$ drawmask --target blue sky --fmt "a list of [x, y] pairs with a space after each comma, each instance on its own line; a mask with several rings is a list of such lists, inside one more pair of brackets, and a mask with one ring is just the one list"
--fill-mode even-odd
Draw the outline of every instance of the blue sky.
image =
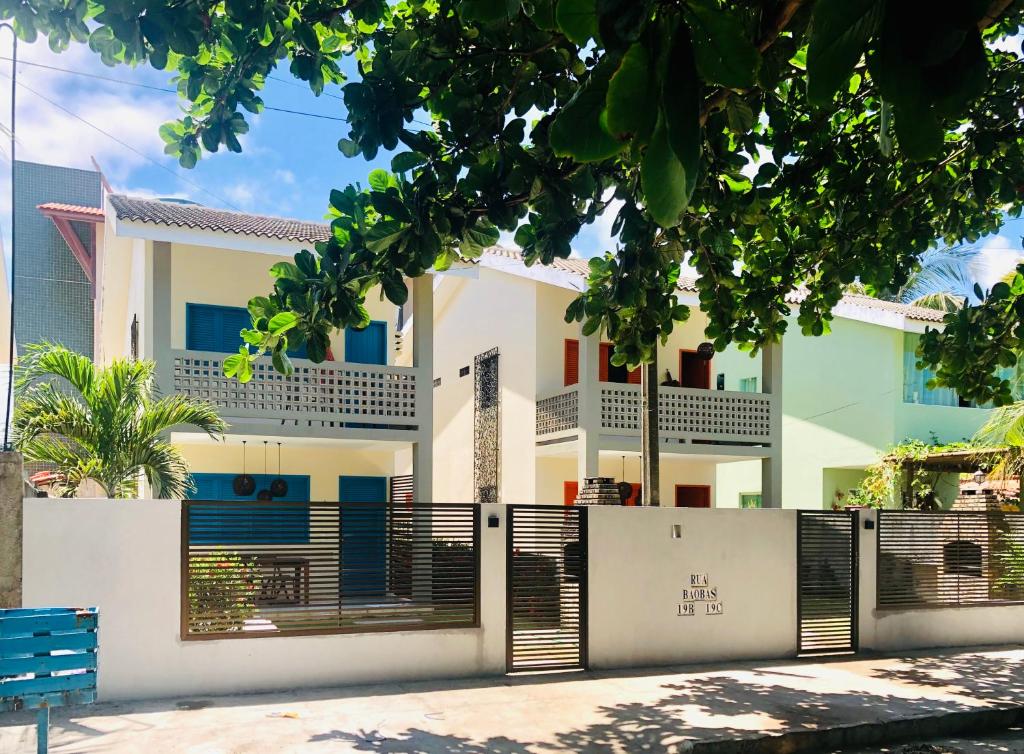
[[[348, 133], [344, 122], [269, 111], [249, 118], [251, 131], [242, 138], [243, 154], [221, 153], [204, 157], [192, 171], [180, 169], [175, 160], [162, 154], [163, 144], [156, 132], [160, 124], [175, 117], [178, 107], [175, 95], [24, 65], [19, 67], [18, 116], [18, 159], [87, 168], [94, 156], [116, 190], [140, 195], [185, 197], [204, 204], [313, 220], [322, 219], [330, 189], [363, 180], [372, 168], [387, 165], [389, 157], [382, 155], [373, 162], [344, 158], [336, 148], [337, 140]], [[76, 45], [62, 55], [54, 55], [42, 42], [20, 47], [21, 60], [158, 87], [170, 87], [168, 75], [148, 68], [106, 67], [86, 46]], [[287, 81], [271, 80], [262, 96], [266, 105], [338, 118], [345, 116], [338, 87], [317, 98], [283, 69], [277, 75]], [[1003, 273], [1022, 250], [1023, 221], [1012, 221], [1002, 231], [979, 242], [978, 279], [986, 285]], [[611, 214], [584, 229], [573, 246], [579, 255], [590, 256], [608, 248]], [[0, 207], [9, 208], [8, 151], [5, 141], [0, 147], [2, 182], [0, 186]], [[7, 123], [9, 79], [0, 77], [0, 121]], [[130, 149], [51, 104], [47, 99], [129, 145]], [[9, 233], [6, 210], [0, 210], [5, 241]], [[4, 36], [0, 48], [9, 57], [8, 37]], [[0, 60], [0, 73], [7, 75], [10, 63]]]

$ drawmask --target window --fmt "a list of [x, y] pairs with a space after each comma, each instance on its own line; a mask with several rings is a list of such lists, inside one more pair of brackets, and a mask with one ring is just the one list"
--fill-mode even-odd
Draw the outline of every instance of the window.
[[928, 369], [922, 370], [917, 368], [917, 360], [916, 351], [921, 337], [915, 333], [904, 333], [904, 371], [903, 376], [904, 402], [909, 403], [928, 405], [957, 406], [961, 404], [955, 391], [949, 388], [928, 388], [927, 384], [935, 375], [934, 371]]
[[945, 573], [953, 575], [982, 576], [982, 547], [974, 542], [963, 540], [956, 540], [946, 543], [943, 547], [943, 563]]
[[709, 485], [675, 485], [675, 503], [676, 507], [702, 508], [710, 508], [710, 491], [711, 489]]
[[758, 377], [747, 377], [739, 379], [739, 391], [744, 392], [754, 393], [758, 392]]
[[[232, 504], [223, 507], [211, 506], [193, 510], [190, 532], [190, 543], [207, 545], [230, 544], [305, 544], [309, 542], [309, 516], [307, 507], [266, 505], [254, 506]], [[196, 489], [189, 497], [196, 500], [233, 501], [256, 500], [257, 491], [268, 488], [276, 475], [268, 474], [252, 474], [256, 483], [254, 494], [242, 497], [234, 493], [233, 484], [236, 473], [193, 473], [192, 478]], [[309, 501], [309, 477], [301, 475], [282, 475], [288, 485], [288, 494], [274, 500], [289, 502]]]
[[[239, 331], [253, 327], [247, 308], [235, 307], [205, 304], [186, 303], [186, 349], [219, 353], [235, 353], [243, 342]], [[289, 356], [296, 358], [307, 358], [306, 346], [288, 351]]]
[[680, 350], [680, 386], [685, 387], [704, 389], [710, 389], [710, 373], [711, 362], [700, 357], [696, 351]]
[[383, 365], [387, 363], [387, 324], [382, 321], [371, 321], [366, 328], [361, 329], [345, 328], [345, 361], [355, 363]]
[[742, 509], [758, 509], [762, 507], [762, 497], [761, 493], [741, 493], [739, 497], [739, 507]]
[[577, 384], [579, 380], [579, 341], [575, 339], [565, 339], [564, 344], [564, 363], [563, 370], [565, 386]]

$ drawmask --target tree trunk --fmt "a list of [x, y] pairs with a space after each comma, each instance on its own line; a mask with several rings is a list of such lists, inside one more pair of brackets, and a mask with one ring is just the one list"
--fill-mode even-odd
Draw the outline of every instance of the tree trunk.
[[660, 506], [660, 469], [658, 415], [658, 367], [656, 355], [651, 363], [642, 366], [641, 437], [642, 494], [646, 505]]

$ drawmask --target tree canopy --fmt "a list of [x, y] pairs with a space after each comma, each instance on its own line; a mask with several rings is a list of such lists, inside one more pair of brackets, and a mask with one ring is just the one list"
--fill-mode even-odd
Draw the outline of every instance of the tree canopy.
[[[616, 364], [649, 361], [655, 344], [690, 313], [675, 297], [683, 257], [697, 269], [700, 307], [708, 316], [707, 336], [720, 350], [731, 343], [755, 350], [785, 333], [791, 292], [803, 288], [797, 320], [804, 334], [823, 335], [846, 285], [899, 289], [930, 245], [973, 242], [1000, 227], [1005, 213], [1018, 217], [1024, 203], [1024, 60], [1000, 46], [1024, 21], [1022, 0], [309, 0], [189, 0], [177, 4], [124, 0], [0, 0], [0, 16], [13, 17], [23, 39], [45, 34], [56, 51], [83, 40], [109, 64], [144, 62], [175, 71], [187, 113], [161, 130], [168, 152], [192, 167], [204, 151], [239, 150], [247, 112], [258, 113], [267, 74], [284, 65], [318, 94], [328, 84], [342, 84], [349, 128], [337, 145], [346, 156], [373, 159], [381, 150], [394, 151], [390, 171], [374, 170], [365, 186], [345, 186], [330, 193], [331, 239], [273, 268], [274, 290], [250, 303], [254, 324], [230, 370], [245, 378], [251, 356], [271, 350], [279, 370], [290, 370], [285, 350], [306, 342], [312, 360], [324, 359], [331, 330], [366, 324], [365, 296], [375, 284], [396, 305], [407, 300], [406, 279], [480, 253], [504, 231], [513, 234], [529, 265], [566, 257], [583, 225], [612, 212], [613, 249], [593, 260], [587, 288], [566, 312], [590, 334], [603, 327], [614, 342]], [[1010, 388], [995, 373], [1024, 346], [1024, 273], [994, 288], [981, 305], [951, 313], [944, 330], [924, 337], [921, 358], [966, 398], [1007, 402]]]

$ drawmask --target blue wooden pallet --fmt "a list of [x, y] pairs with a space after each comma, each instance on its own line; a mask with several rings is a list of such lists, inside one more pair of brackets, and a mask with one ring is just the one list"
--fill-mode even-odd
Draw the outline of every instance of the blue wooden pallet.
[[25, 609], [0, 609], [0, 711], [37, 709], [38, 753], [45, 754], [48, 750], [49, 709], [53, 707], [91, 703], [96, 697], [98, 609], [94, 608], [29, 608]]

